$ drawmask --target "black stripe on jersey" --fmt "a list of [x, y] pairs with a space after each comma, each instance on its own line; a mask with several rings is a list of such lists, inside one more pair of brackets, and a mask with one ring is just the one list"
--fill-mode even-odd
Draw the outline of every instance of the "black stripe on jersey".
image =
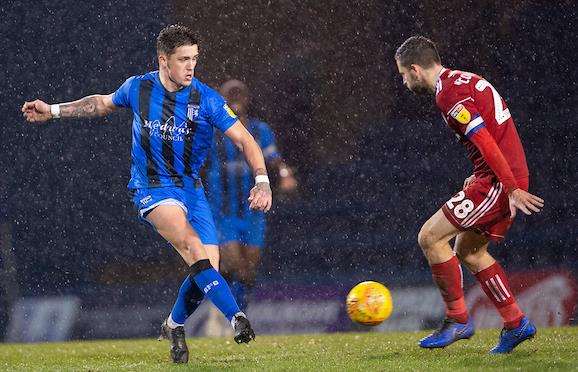
[[[193, 141], [195, 133], [197, 129], [197, 123], [193, 120], [187, 117], [187, 124], [189, 131], [185, 136], [184, 143], [184, 152], [183, 156], [184, 166], [184, 174], [189, 177], [192, 173], [192, 165], [191, 167]], [[197, 90], [196, 90], [192, 86], [191, 89], [188, 101], [188, 105], [195, 105], [200, 106], [200, 96]]]
[[206, 159], [204, 163], [199, 171], [199, 175], [200, 179], [204, 179], [203, 180], [207, 178], [207, 174], [210, 172], [214, 159], [213, 161], [213, 156], [212, 154], [213, 148], [211, 147], [206, 157]]
[[230, 215], [231, 211], [230, 198], [229, 191], [230, 187], [229, 182], [229, 175], [227, 165], [229, 161], [226, 150], [226, 145], [224, 135], [219, 134], [217, 138], [216, 143], [217, 160], [220, 164], [219, 163], [220, 169], [220, 179], [222, 194], [222, 203], [221, 210], [224, 215]]
[[[246, 204], [248, 207], [248, 202], [246, 198], [250, 195], [246, 194], [244, 182], [246, 175], [244, 172], [244, 166], [243, 170], [239, 170], [237, 177], [237, 194], [238, 208], [237, 213], [240, 218], [244, 218], [246, 210]], [[254, 122], [252, 123], [250, 122], [247, 129], [249, 130], [257, 143], [260, 147], [261, 143], [262, 131], [260, 126], [259, 126]], [[239, 157], [237, 160], [238, 162], [245, 161], [245, 159], [241, 157], [241, 153], [238, 153]], [[251, 188], [251, 184], [249, 184], [249, 193]], [[248, 171], [251, 172], [251, 170]]]
[[253, 136], [258, 145], [261, 146], [261, 138], [262, 132], [261, 127], [255, 124], [251, 129], [253, 129], [252, 133], [251, 133]]
[[239, 158], [235, 160], [237, 168], [235, 173], [236, 183], [236, 189], [237, 215], [241, 219], [244, 215], [245, 198], [244, 189], [244, 169], [241, 167], [239, 167]]
[[[244, 212], [244, 167], [240, 164], [243, 160], [241, 151], [235, 151], [236, 156], [233, 160], [235, 163], [235, 170], [234, 177], [236, 197], [236, 206], [235, 211], [238, 218], [243, 218]], [[247, 128], [248, 131], [251, 128]]]
[[184, 186], [182, 178], [175, 170], [174, 166], [175, 156], [173, 145], [173, 129], [176, 128], [175, 114], [176, 98], [176, 92], [165, 92], [163, 98], [161, 119], [162, 149], [162, 156], [164, 160], [164, 166], [169, 176], [176, 186], [180, 187]]
[[145, 153], [147, 165], [147, 174], [149, 186], [159, 186], [160, 182], [158, 172], [155, 168], [150, 141], [150, 132], [151, 128], [145, 125], [148, 120], [149, 122], [149, 113], [152, 89], [153, 87], [153, 81], [149, 80], [142, 80], [140, 84], [139, 99], [139, 107], [141, 122], [141, 146]]

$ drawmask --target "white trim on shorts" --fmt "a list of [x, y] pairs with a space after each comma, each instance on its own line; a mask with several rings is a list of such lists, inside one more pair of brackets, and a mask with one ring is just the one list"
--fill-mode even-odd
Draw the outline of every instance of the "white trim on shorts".
[[176, 205], [182, 208], [185, 212], [185, 213], [189, 213], [185, 205], [180, 201], [176, 199], [172, 198], [168, 198], [159, 201], [153, 204], [146, 208], [140, 209], [139, 212], [140, 216], [144, 218], [144, 214], [148, 211], [149, 211], [161, 205]]
[[502, 183], [498, 182], [493, 184], [485, 199], [478, 206], [475, 210], [464, 219], [462, 221], [462, 225], [464, 228], [468, 228], [475, 224], [478, 220], [484, 216], [495, 204], [499, 198], [502, 191], [503, 187]]

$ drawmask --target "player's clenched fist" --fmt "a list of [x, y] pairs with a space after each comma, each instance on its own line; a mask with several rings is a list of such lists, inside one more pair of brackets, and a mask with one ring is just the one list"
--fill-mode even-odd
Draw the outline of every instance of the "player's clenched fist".
[[41, 122], [46, 121], [52, 118], [51, 110], [50, 109], [50, 105], [40, 100], [36, 100], [24, 103], [21, 110], [25, 119], [30, 122]]
[[249, 198], [250, 206], [251, 209], [266, 212], [271, 208], [272, 202], [272, 194], [269, 182], [259, 182], [251, 189]]

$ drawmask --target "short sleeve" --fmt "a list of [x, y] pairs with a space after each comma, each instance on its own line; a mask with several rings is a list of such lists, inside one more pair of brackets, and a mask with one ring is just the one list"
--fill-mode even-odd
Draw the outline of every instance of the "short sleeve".
[[277, 147], [275, 140], [275, 136], [271, 128], [265, 123], [261, 123], [259, 128], [260, 134], [259, 139], [260, 145], [262, 149], [263, 154], [267, 161], [269, 161], [281, 157]]
[[234, 112], [226, 103], [222, 96], [212, 90], [208, 99], [208, 109], [210, 116], [212, 124], [223, 132], [224, 132], [228, 129], [238, 120], [237, 116]]
[[113, 94], [112, 101], [116, 107], [121, 107], [126, 107], [125, 108], [130, 106], [130, 89], [135, 78], [134, 76], [127, 79]]
[[451, 128], [459, 134], [469, 138], [485, 126], [483, 119], [474, 103], [473, 97], [466, 93], [461, 94], [457, 93], [451, 94], [441, 92], [436, 99], [436, 103], [442, 112], [443, 117], [447, 121]]

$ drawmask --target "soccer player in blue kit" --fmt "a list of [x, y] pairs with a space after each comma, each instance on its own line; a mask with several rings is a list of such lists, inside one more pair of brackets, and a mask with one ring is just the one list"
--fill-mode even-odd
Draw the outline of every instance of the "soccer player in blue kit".
[[[254, 286], [265, 238], [266, 220], [264, 213], [250, 209], [249, 204], [243, 196], [248, 193], [252, 183], [251, 172], [235, 144], [223, 135], [217, 135], [206, 163], [206, 181], [208, 201], [212, 208], [220, 241], [220, 271], [228, 281], [241, 311], [246, 312], [248, 299]], [[274, 133], [267, 123], [249, 115], [250, 103], [250, 93], [245, 83], [236, 79], [227, 80], [221, 87], [220, 91], [230, 107], [253, 136], [262, 149], [268, 168], [277, 170], [278, 190], [285, 193], [295, 191], [297, 184], [292, 169], [284, 162], [276, 145]]]
[[193, 77], [199, 54], [198, 42], [191, 29], [180, 25], [171, 25], [160, 31], [157, 40], [159, 70], [142, 75], [130, 77], [112, 94], [87, 96], [76, 101], [50, 105], [40, 100], [23, 103], [22, 112], [28, 122], [40, 122], [60, 118], [88, 118], [108, 115], [120, 107], [133, 110], [131, 179], [128, 186], [141, 219], [147, 222], [175, 248], [189, 267], [189, 273], [183, 282], [173, 309], [161, 328], [162, 333], [171, 343], [170, 353], [174, 363], [188, 362], [188, 349], [185, 341], [184, 324], [187, 314], [192, 314], [206, 295], [230, 322], [234, 330], [234, 338], [237, 343], [247, 343], [255, 337], [249, 321], [237, 304], [227, 283], [218, 272], [219, 256], [218, 240], [214, 222], [199, 175], [199, 171], [211, 146], [214, 127], [220, 129], [243, 153], [255, 177], [255, 185], [251, 188], [248, 200], [252, 209], [265, 212], [271, 208], [272, 197], [263, 154], [258, 144], [218, 93]]

